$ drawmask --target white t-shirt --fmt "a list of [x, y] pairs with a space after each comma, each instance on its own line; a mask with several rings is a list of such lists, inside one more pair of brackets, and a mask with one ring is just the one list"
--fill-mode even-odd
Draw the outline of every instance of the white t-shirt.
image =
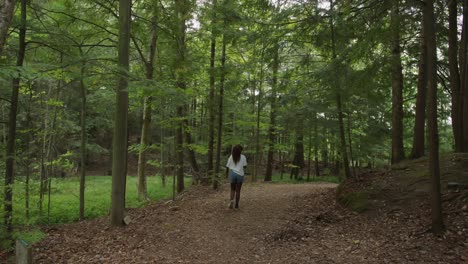
[[246, 157], [245, 156], [241, 154], [240, 159], [237, 163], [236, 165], [233, 160], [232, 156], [231, 154], [227, 162], [226, 167], [232, 170], [237, 174], [241, 176], [244, 176], [244, 166], [248, 166], [247, 165]]

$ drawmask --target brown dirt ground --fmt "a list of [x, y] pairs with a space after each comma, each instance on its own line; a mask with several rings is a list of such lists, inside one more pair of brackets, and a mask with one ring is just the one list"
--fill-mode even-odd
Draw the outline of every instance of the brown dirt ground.
[[55, 227], [46, 231], [49, 236], [34, 247], [35, 263], [451, 263], [468, 263], [468, 243], [467, 239], [468, 226], [450, 230], [442, 236], [436, 237], [425, 231], [430, 220], [427, 209], [417, 213], [389, 210], [371, 214], [357, 214], [335, 203], [336, 184], [282, 184], [250, 183], [243, 186], [240, 210], [228, 209], [228, 185], [223, 185], [220, 191], [214, 191], [207, 187], [194, 187], [179, 196], [176, 201], [154, 203], [144, 208], [133, 209], [128, 212], [132, 219], [130, 225], [120, 228], [110, 227], [108, 217]]

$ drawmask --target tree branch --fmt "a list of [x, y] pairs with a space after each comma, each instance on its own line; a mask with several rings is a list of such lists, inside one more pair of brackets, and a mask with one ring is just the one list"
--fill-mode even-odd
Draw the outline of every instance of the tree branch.
[[113, 32], [102, 26], [95, 23], [78, 17], [61, 11], [52, 10], [42, 7], [42, 9], [46, 11], [51, 13], [60, 14], [71, 18], [91, 25], [101, 29], [108, 33], [109, 34], [118, 37], [118, 34]]

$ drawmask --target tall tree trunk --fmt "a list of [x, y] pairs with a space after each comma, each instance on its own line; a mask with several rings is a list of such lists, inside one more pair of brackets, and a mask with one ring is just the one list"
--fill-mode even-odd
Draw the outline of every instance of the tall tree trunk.
[[[211, 24], [211, 34], [210, 57], [210, 70], [209, 74], [210, 78], [210, 85], [208, 105], [209, 117], [209, 128], [208, 151], [208, 162], [207, 166], [208, 176], [214, 183], [215, 177], [213, 167], [214, 145], [215, 119], [215, 71], [216, 45], [216, 11], [217, 1], [213, 0], [212, 3], [213, 14]], [[214, 184], [213, 187], [217, 187]]]
[[463, 26], [462, 35], [463, 57], [463, 79], [462, 85], [460, 89], [460, 96], [461, 100], [459, 107], [459, 115], [461, 123], [461, 135], [462, 152], [468, 153], [468, 1], [463, 1]]
[[[201, 100], [195, 108], [194, 112], [198, 112], [199, 113], [198, 118], [199, 120], [197, 124], [198, 127], [205, 127], [204, 119], [205, 121], [207, 118], [207, 114], [206, 114], [208, 110], [206, 106], [208, 100]], [[204, 142], [208, 141], [204, 133], [200, 133], [198, 137], [198, 140]], [[195, 109], [199, 109], [199, 111], [197, 110]]]
[[400, 23], [399, 4], [400, 0], [395, 0], [391, 10], [391, 32], [392, 36], [391, 38], [392, 66], [392, 144], [391, 163], [394, 164], [399, 162], [404, 159], [403, 136], [403, 79], [401, 58], [400, 35]]
[[[322, 146], [321, 156], [322, 158], [324, 168], [328, 168], [329, 166], [328, 162], [329, 160], [329, 143], [327, 137], [328, 139], [328, 131], [325, 125], [323, 127], [323, 132], [322, 130], [324, 140]], [[327, 119], [326, 115], [325, 114], [324, 121], [326, 124]]]
[[[16, 127], [18, 103], [20, 80], [20, 72], [18, 72], [18, 77], [14, 78], [12, 82], [12, 90], [10, 102], [10, 108], [8, 124], [9, 124], [5, 163], [5, 176], [4, 199], [4, 208], [5, 212], [4, 217], [4, 222], [6, 229], [7, 240], [11, 240], [13, 231], [12, 221], [13, 217], [12, 213], [13, 211], [13, 194], [14, 172], [14, 168], [16, 152]], [[18, 68], [22, 68], [25, 55], [26, 44], [25, 40], [26, 34], [26, 0], [21, 0], [21, 21], [19, 37], [19, 47], [17, 60], [16, 64]]]
[[[43, 122], [42, 148], [41, 151], [40, 192], [39, 201], [39, 221], [42, 221], [43, 213], [43, 207], [44, 197], [46, 193], [48, 194], [47, 211], [47, 223], [49, 223], [50, 215], [50, 189], [51, 181], [50, 176], [53, 168], [51, 164], [52, 162], [52, 151], [54, 144], [55, 135], [54, 132], [57, 116], [57, 107], [53, 106], [52, 118], [53, 119], [49, 120], [50, 110], [49, 106], [46, 102], [51, 99], [53, 91], [53, 87], [49, 84], [48, 87], [47, 98], [45, 99], [41, 97], [41, 102], [42, 108], [45, 108], [45, 112]], [[57, 92], [55, 100], [58, 101], [60, 97], [61, 81], [60, 79], [58, 82]]]
[[116, 108], [113, 140], [112, 179], [112, 185], [111, 224], [115, 226], [122, 226], [124, 217], [125, 205], [125, 191], [127, 155], [127, 142], [128, 98], [128, 94], [129, 58], [131, 11], [131, 0], [119, 0], [119, 33], [118, 56], [118, 65], [120, 69], [119, 76], [119, 81], [116, 93]]
[[437, 65], [436, 67], [437, 59], [435, 27], [434, 8], [434, 0], [426, 0], [424, 7], [423, 16], [428, 56], [428, 66], [427, 70], [428, 76], [428, 118], [429, 150], [429, 172], [431, 176], [431, 183], [432, 187], [431, 194], [432, 230], [434, 233], [438, 234], [442, 232], [444, 228], [440, 187], [439, 149], [437, 115]]
[[[195, 184], [198, 184], [200, 179], [199, 174], [200, 169], [199, 168], [196, 157], [196, 153], [191, 145], [194, 141], [192, 135], [192, 131], [195, 131], [197, 124], [195, 115], [197, 110], [197, 99], [193, 98], [191, 104], [186, 106], [186, 113], [189, 118], [185, 119], [185, 129], [184, 129], [186, 144], [186, 148], [188, 157], [193, 173], [193, 180]], [[195, 86], [198, 84], [194, 84]]]
[[450, 78], [452, 95], [451, 102], [452, 102], [451, 109], [452, 127], [454, 138], [454, 148], [456, 152], [462, 152], [462, 142], [463, 136], [462, 129], [463, 127], [461, 121], [460, 110], [461, 102], [460, 92], [461, 86], [460, 74], [457, 54], [458, 50], [458, 23], [457, 0], [448, 0], [449, 16], [449, 47], [448, 52], [449, 58]]
[[[248, 84], [251, 88], [251, 97], [250, 97], [252, 101], [252, 110], [251, 114], [252, 116], [256, 116], [257, 108], [256, 110], [257, 100], [257, 83], [255, 77], [255, 72], [252, 80], [251, 73], [249, 73], [248, 76]], [[249, 139], [249, 141], [248, 145], [252, 146], [252, 149], [255, 150], [256, 138], [256, 126], [252, 126], [250, 134], [248, 135]], [[250, 179], [252, 182], [256, 182], [255, 168], [255, 164], [257, 157], [255, 152], [253, 152], [251, 166], [251, 175]]]
[[[47, 148], [45, 157], [47, 161], [47, 165], [45, 167], [45, 176], [47, 187], [46, 186], [47, 194], [47, 224], [50, 224], [51, 199], [51, 183], [52, 179], [50, 175], [55, 176], [55, 168], [52, 164], [54, 157], [52, 154], [53, 151], [56, 147], [55, 143], [56, 135], [54, 132], [56, 127], [57, 122], [58, 108], [57, 106], [53, 106], [52, 118], [50, 126], [50, 133], [44, 133], [45, 136], [49, 136], [49, 140], [44, 140], [44, 142], [47, 142]], [[55, 101], [58, 101], [60, 97], [60, 92], [63, 87], [62, 83], [62, 79], [59, 79], [57, 86], [57, 91]], [[63, 61], [63, 55], [61, 52], [60, 57], [60, 63], [64, 62]], [[53, 93], [52, 92], [52, 88], [50, 85], [49, 94]]]
[[263, 66], [261, 66], [259, 79], [258, 94], [257, 99], [256, 120], [255, 144], [254, 168], [253, 177], [253, 181], [256, 181], [258, 177], [258, 172], [260, 164], [261, 157], [260, 156], [260, 123], [261, 105], [263, 86]]
[[161, 113], [160, 132], [161, 136], [160, 143], [160, 167], [161, 175], [162, 187], [165, 188], [166, 186], [166, 182], [165, 161], [164, 159], [165, 155], [164, 140], [165, 136], [163, 124], [162, 124], [165, 117], [164, 110], [164, 105], [161, 105], [162, 108]]
[[[6, 145], [7, 139], [7, 124], [3, 123], [2, 126], [2, 131], [1, 142], [5, 145]], [[6, 111], [5, 108], [6, 108], [5, 104], [2, 104], [1, 106], [2, 116], [2, 120], [6, 120], [6, 114], [5, 116]]]
[[[335, 79], [337, 83], [335, 83], [336, 95], [336, 100], [337, 106], [339, 127], [341, 146], [341, 155], [343, 160], [343, 164], [346, 178], [350, 178], [351, 176], [349, 165], [347, 150], [346, 144], [345, 131], [343, 117], [342, 101], [341, 88], [341, 84], [337, 70], [335, 68]], [[337, 56], [336, 47], [336, 43], [333, 12], [334, 4], [333, 0], [330, 0], [330, 27], [331, 31], [332, 51], [333, 60], [336, 60]]]
[[143, 118], [140, 143], [141, 147], [139, 151], [137, 172], [138, 178], [138, 198], [140, 201], [144, 201], [148, 199], [147, 190], [146, 163], [147, 159], [147, 149], [149, 145], [151, 136], [150, 133], [151, 120], [151, 116], [152, 106], [151, 108], [152, 100], [152, 96], [147, 96], [144, 98], [143, 113]]
[[346, 178], [350, 178], [351, 176], [351, 172], [349, 166], [348, 154], [347, 151], [345, 134], [344, 121], [342, 106], [342, 99], [341, 94], [342, 93], [338, 92], [336, 98], [337, 102], [338, 116], [340, 135], [341, 147], [341, 154], [343, 162], [343, 166]]
[[[29, 100], [27, 105], [28, 105], [26, 116], [27, 126], [26, 128], [29, 132], [27, 136], [26, 148], [27, 158], [30, 160], [31, 156], [32, 128], [32, 120], [31, 113], [33, 93], [32, 92], [31, 81], [28, 82], [29, 94]], [[30, 162], [27, 162], [26, 166], [25, 193], [25, 200], [26, 218], [29, 222], [30, 218], [30, 186], [31, 170], [31, 166]]]
[[[147, 191], [146, 167], [147, 157], [147, 149], [149, 145], [151, 136], [150, 130], [151, 122], [152, 100], [152, 96], [147, 96], [144, 98], [143, 113], [143, 118], [141, 134], [141, 141], [140, 143], [142, 147], [139, 152], [137, 173], [138, 177], [138, 196], [140, 201], [148, 200]], [[154, 72], [154, 62], [156, 53], [157, 39], [158, 37], [157, 32], [157, 28], [155, 24], [157, 23], [156, 14], [157, 10], [154, 6], [155, 10], [153, 15], [151, 36], [150, 40], [149, 49], [148, 59], [145, 59], [145, 63], [146, 77], [147, 80], [153, 80]], [[157, 1], [155, 1], [154, 5], [156, 5]]]
[[315, 112], [314, 133], [314, 151], [315, 169], [315, 176], [320, 176], [319, 164], [318, 159], [318, 151], [319, 147], [318, 140], [318, 121], [316, 113]]
[[276, 138], [276, 133], [277, 99], [278, 74], [279, 68], [279, 45], [275, 44], [273, 57], [272, 74], [272, 79], [270, 101], [270, 108], [271, 106], [270, 115], [270, 123], [268, 131], [268, 149], [267, 166], [264, 181], [272, 181], [273, 168], [275, 144]]
[[[223, 33], [222, 46], [221, 63], [221, 67], [220, 86], [218, 102], [218, 123], [217, 130], [218, 128], [217, 139], [217, 151], [215, 167], [215, 173], [213, 183], [213, 189], [218, 189], [219, 181], [219, 175], [221, 163], [222, 134], [223, 128], [223, 118], [224, 112], [223, 108], [224, 96], [224, 90], [226, 71], [225, 67], [226, 57], [226, 49], [227, 41], [226, 36], [224, 31]], [[226, 30], [226, 21], [224, 21], [224, 27]]]
[[[186, 73], [187, 69], [186, 64], [186, 45], [185, 41], [186, 33], [186, 23], [189, 6], [188, 0], [175, 0], [177, 24], [176, 41], [176, 48], [177, 48], [175, 65], [176, 79], [176, 87], [182, 91], [186, 91]], [[184, 139], [183, 141], [184, 133], [184, 126], [186, 121], [185, 104], [177, 106], [177, 110], [178, 126], [176, 130], [176, 139], [177, 181], [177, 192], [180, 193], [185, 189], [184, 182]]]
[[[195, 175], [199, 173], [199, 167], [196, 158], [195, 152], [191, 146], [190, 146], [193, 142], [192, 136], [191, 133], [194, 129], [193, 125], [192, 127], [193, 122], [189, 122], [188, 118], [184, 119], [184, 127], [185, 127], [184, 131], [186, 144], [186, 148], [189, 161], [190, 164]], [[187, 117], [192, 115], [188, 112], [188, 106], [186, 106], [186, 113]], [[198, 176], [195, 176], [196, 181], [198, 181]]]
[[86, 129], [86, 102], [87, 90], [84, 82], [85, 62], [83, 62], [81, 69], [80, 87], [81, 99], [80, 121], [81, 129], [81, 135], [80, 158], [81, 162], [80, 173], [80, 200], [79, 217], [80, 221], [84, 219], [85, 207], [85, 187], [86, 165], [86, 152], [87, 154], [86, 146], [87, 142]]
[[294, 167], [293, 168], [291, 174], [294, 175], [295, 180], [300, 178], [300, 172], [305, 165], [304, 154], [304, 140], [303, 131], [302, 127], [301, 127], [297, 129], [297, 135], [295, 145], [295, 152], [293, 162]]
[[[201, 108], [200, 112], [204, 111], [203, 110], [203, 100], [200, 100], [200, 103], [198, 102], [197, 98], [193, 98], [190, 107], [190, 112], [193, 113], [193, 117], [190, 120], [190, 125], [192, 128], [196, 128], [198, 125], [197, 118], [196, 114], [198, 110], [198, 106], [199, 104], [201, 105], [200, 110]], [[198, 85], [196, 82], [194, 85]], [[201, 127], [201, 122], [200, 125]]]
[[[280, 149], [278, 152], [278, 156], [280, 167], [280, 178], [282, 181], [284, 172], [285, 171], [284, 166], [284, 156]], [[280, 135], [280, 136], [277, 137], [278, 143], [281, 144], [283, 143], [284, 138], [285, 137]], [[290, 178], [292, 179], [292, 173]]]
[[43, 128], [42, 143], [40, 157], [40, 176], [39, 199], [39, 221], [42, 221], [43, 211], [43, 201], [45, 190], [45, 182], [47, 178], [46, 162], [47, 140], [48, 127], [49, 117], [49, 109], [48, 105], [44, 106], [45, 102], [50, 99], [51, 92], [50, 89], [47, 93], [47, 97], [46, 101], [41, 94], [41, 108], [44, 109], [45, 107], [45, 111], [42, 124]]
[[[183, 144], [184, 144], [183, 135], [184, 135], [183, 128], [184, 123], [181, 120], [177, 126], [175, 133], [175, 137], [176, 143], [175, 147], [176, 161], [176, 171], [177, 189], [177, 193], [178, 193], [182, 192], [185, 188], [184, 177], [184, 154], [183, 149], [184, 151]], [[184, 106], [177, 106], [176, 112], [176, 116], [181, 119], [185, 117], [184, 112]]]
[[[312, 130], [309, 124], [308, 135], [308, 146], [307, 153], [308, 151], [307, 158], [308, 163], [307, 166], [307, 181], [310, 181], [311, 168], [312, 150]], [[315, 116], [315, 113], [314, 114]]]
[[347, 130], [349, 145], [349, 151], [352, 168], [352, 176], [355, 177], [356, 177], [356, 173], [354, 161], [352, 144], [351, 129], [351, 113], [348, 109], [347, 114]]
[[[426, 70], [427, 50], [424, 33], [424, 25], [422, 25], [421, 32], [420, 60], [418, 67], [418, 84], [417, 89], [416, 108], [415, 119], [413, 137], [413, 144], [411, 153], [409, 159], [415, 159], [424, 156], [425, 148], [425, 130], [426, 108], [426, 91], [427, 79]], [[456, 51], [455, 54], [456, 57]]]
[[[50, 224], [50, 220], [51, 202], [51, 184], [52, 178], [50, 177], [48, 177], [48, 185], [47, 189], [48, 193], [47, 210], [47, 223], [48, 225]], [[54, 168], [51, 168], [51, 173], [53, 176], [54, 172]]]
[[5, 45], [9, 27], [13, 17], [14, 12], [15, 2], [14, 0], [0, 0], [0, 56], [3, 52], [3, 50]]
[[[467, 77], [468, 69], [468, 40], [467, 36], [468, 32], [468, 3], [465, 1], [463, 1], [463, 17], [461, 39], [460, 46], [458, 51], [459, 53], [459, 63], [460, 83], [460, 87], [458, 96], [459, 98], [457, 106], [458, 107], [456, 115], [458, 116], [459, 121], [459, 125], [456, 127], [459, 138], [459, 144], [454, 147], [457, 152], [463, 152], [464, 150], [463, 141], [465, 137], [463, 133], [464, 126], [463, 119], [465, 115], [463, 109], [465, 103], [464, 98], [464, 89], [468, 82], [468, 75]], [[457, 19], [458, 21], [458, 14]]]

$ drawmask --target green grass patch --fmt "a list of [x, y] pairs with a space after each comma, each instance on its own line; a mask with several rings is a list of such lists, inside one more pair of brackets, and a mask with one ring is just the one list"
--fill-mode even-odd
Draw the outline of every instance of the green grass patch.
[[21, 239], [26, 241], [27, 243], [32, 244], [33, 244], [40, 241], [47, 236], [46, 235], [46, 234], [39, 229], [37, 228], [29, 228], [31, 229], [26, 229], [14, 232], [14, 238], [17, 239]]
[[[18, 226], [37, 224], [48, 224], [67, 223], [77, 221], [79, 217], [79, 177], [72, 177], [68, 178], [55, 178], [51, 179], [50, 190], [50, 200], [47, 192], [42, 200], [42, 217], [39, 213], [40, 204], [39, 193], [40, 183], [37, 181], [31, 181], [29, 185], [29, 221], [26, 216], [26, 185], [23, 179], [19, 178], [15, 181], [13, 192], [14, 199], [13, 206], [13, 225]], [[108, 213], [111, 201], [111, 192], [112, 180], [111, 176], [87, 176], [85, 186], [85, 218], [89, 219], [105, 215]], [[166, 187], [162, 186], [161, 177], [147, 177], [147, 184], [148, 196], [152, 200], [166, 199], [172, 197], [172, 177], [166, 177]], [[146, 202], [138, 201], [137, 188], [137, 177], [128, 176], [126, 187], [126, 207], [131, 208], [142, 207]], [[190, 179], [186, 178], [186, 187], [190, 186]], [[3, 197], [3, 187], [0, 191]], [[0, 212], [1, 217], [4, 212]]]
[[[21, 177], [17, 177], [13, 187], [13, 224], [15, 228], [13, 237], [23, 239], [29, 243], [33, 243], [42, 239], [44, 235], [37, 227], [46, 224], [57, 224], [74, 222], [79, 219], [79, 177], [59, 178], [52, 178], [50, 185], [50, 200], [47, 192], [42, 200], [42, 215], [40, 215], [40, 202], [39, 195], [40, 183], [36, 180], [31, 180], [29, 184], [29, 217], [27, 217], [26, 204], [26, 188], [25, 179]], [[111, 176], [87, 176], [85, 186], [85, 218], [90, 219], [102, 216], [107, 215], [109, 211], [111, 203], [111, 192], [112, 180]], [[161, 199], [167, 199], [172, 197], [172, 177], [166, 177], [166, 184], [164, 188], [162, 185], [162, 180], [160, 176], [147, 177], [147, 189], [150, 200], [155, 201]], [[132, 208], [141, 207], [148, 202], [138, 200], [137, 187], [137, 177], [128, 176], [126, 187], [126, 208]], [[186, 188], [190, 186], [191, 182], [191, 178], [185, 178]], [[0, 194], [3, 198], [4, 186], [0, 184]], [[0, 210], [0, 219], [3, 219], [4, 210]], [[3, 226], [0, 226], [0, 233], [4, 234]]]

